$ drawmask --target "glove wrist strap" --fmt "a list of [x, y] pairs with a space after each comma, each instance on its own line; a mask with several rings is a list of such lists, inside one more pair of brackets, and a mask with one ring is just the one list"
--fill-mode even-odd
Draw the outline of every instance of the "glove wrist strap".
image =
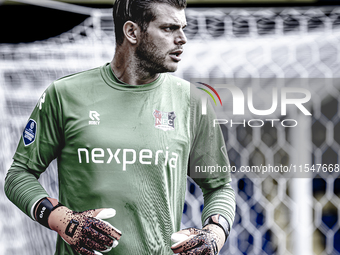
[[203, 225], [203, 227], [204, 227], [209, 224], [213, 224], [217, 225], [223, 229], [225, 234], [225, 241], [227, 241], [227, 239], [230, 233], [230, 226], [228, 222], [224, 217], [219, 214], [215, 214], [206, 219]]
[[36, 221], [40, 223], [42, 225], [50, 229], [49, 225], [48, 224], [48, 219], [52, 211], [59, 207], [60, 206], [62, 206], [62, 204], [58, 203], [54, 208], [52, 204], [47, 198], [43, 198], [37, 203], [34, 209], [35, 214], [34, 214]]

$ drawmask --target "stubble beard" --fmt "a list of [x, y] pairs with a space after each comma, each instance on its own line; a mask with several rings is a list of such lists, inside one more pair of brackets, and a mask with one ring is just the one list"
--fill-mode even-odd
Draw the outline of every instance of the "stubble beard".
[[140, 71], [148, 73], [152, 75], [155, 75], [159, 73], [172, 72], [176, 71], [177, 67], [171, 67], [166, 65], [166, 57], [169, 55], [170, 51], [165, 54], [162, 54], [155, 44], [150, 40], [147, 32], [144, 32], [141, 38], [141, 43], [137, 46], [136, 50], [135, 55], [138, 60], [138, 67]]

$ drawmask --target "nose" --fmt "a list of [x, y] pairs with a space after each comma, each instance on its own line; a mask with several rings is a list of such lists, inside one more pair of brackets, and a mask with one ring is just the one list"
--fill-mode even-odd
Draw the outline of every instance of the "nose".
[[186, 43], [187, 41], [187, 39], [183, 30], [184, 29], [180, 29], [178, 32], [178, 36], [177, 34], [175, 41], [176, 46], [177, 44], [182, 45]]

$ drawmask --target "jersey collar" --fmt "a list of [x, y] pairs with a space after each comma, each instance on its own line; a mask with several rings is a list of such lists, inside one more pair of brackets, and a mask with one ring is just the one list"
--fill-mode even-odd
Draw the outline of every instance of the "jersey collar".
[[119, 90], [134, 91], [142, 91], [151, 90], [157, 87], [163, 83], [165, 76], [165, 74], [160, 74], [158, 78], [154, 81], [150, 83], [141, 85], [132, 85], [125, 83], [124, 83], [117, 79], [117, 78], [114, 74], [110, 66], [110, 63], [106, 63], [105, 65], [101, 67], [101, 75], [105, 82], [110, 86], [114, 88]]

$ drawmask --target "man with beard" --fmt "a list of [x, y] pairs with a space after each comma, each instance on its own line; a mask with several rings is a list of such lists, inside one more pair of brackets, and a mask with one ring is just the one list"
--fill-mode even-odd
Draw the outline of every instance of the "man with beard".
[[[112, 61], [98, 68], [64, 77], [52, 83], [43, 94], [27, 123], [15, 154], [13, 163], [6, 176], [5, 191], [10, 200], [34, 220], [59, 233], [55, 254], [100, 254], [105, 251], [111, 254], [217, 254], [227, 239], [235, 214], [235, 201], [234, 192], [230, 185], [230, 173], [192, 176], [202, 189], [205, 205], [202, 214], [203, 229], [192, 228], [180, 230], [185, 195], [187, 175], [191, 175], [196, 166], [229, 166], [221, 129], [212, 127], [213, 111], [209, 106], [206, 115], [202, 116], [201, 96], [185, 81], [166, 73], [176, 71], [184, 46], [187, 40], [183, 31], [186, 25], [185, 0], [116, 0], [113, 10], [116, 38], [116, 51]], [[58, 158], [59, 199], [49, 197], [37, 179], [54, 158]]]

